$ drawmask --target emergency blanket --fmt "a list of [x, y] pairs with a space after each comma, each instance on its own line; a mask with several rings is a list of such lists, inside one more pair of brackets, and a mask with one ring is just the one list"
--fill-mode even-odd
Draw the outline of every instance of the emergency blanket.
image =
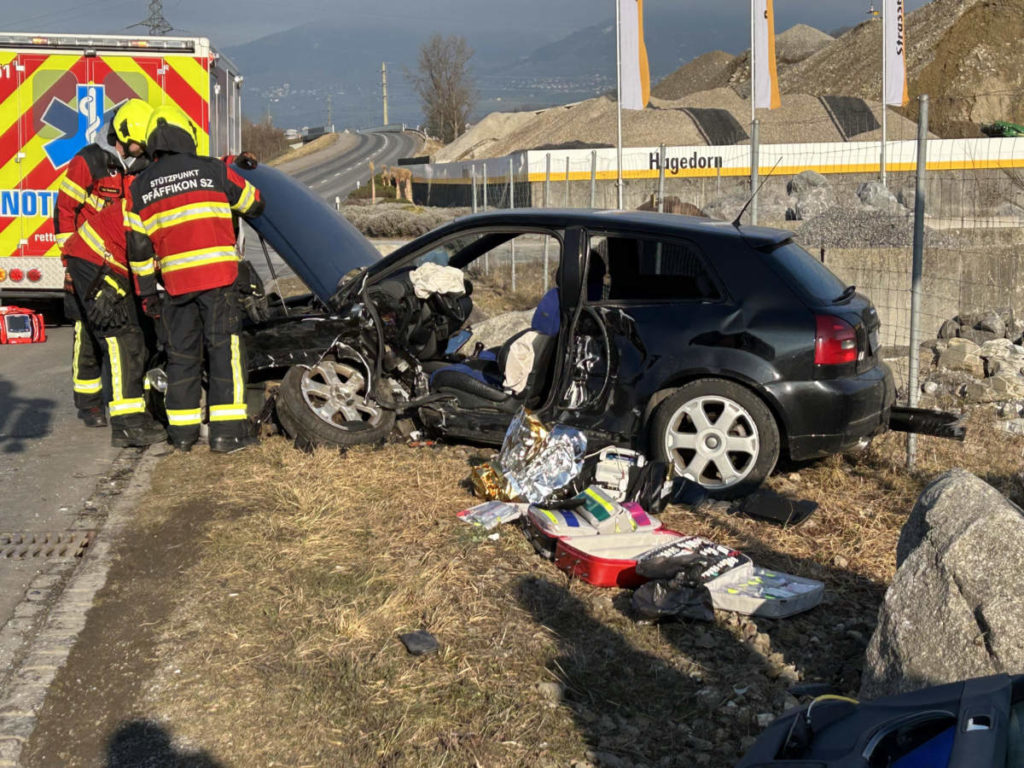
[[447, 266], [442, 266], [432, 262], [428, 262], [417, 268], [410, 273], [409, 278], [417, 298], [426, 299], [435, 294], [453, 294], [459, 297], [465, 293], [465, 280], [462, 271], [458, 268]]
[[510, 424], [499, 457], [499, 465], [512, 492], [530, 503], [538, 503], [550, 498], [559, 490], [569, 485], [580, 473], [586, 451], [586, 436], [579, 430], [559, 423], [550, 429], [526, 409], [522, 407]]
[[521, 408], [509, 426], [500, 452], [497, 458], [474, 468], [471, 478], [475, 493], [482, 498], [513, 502], [539, 503], [549, 499], [572, 482], [581, 472], [586, 449], [586, 437], [580, 430], [559, 424], [550, 429], [525, 408]]

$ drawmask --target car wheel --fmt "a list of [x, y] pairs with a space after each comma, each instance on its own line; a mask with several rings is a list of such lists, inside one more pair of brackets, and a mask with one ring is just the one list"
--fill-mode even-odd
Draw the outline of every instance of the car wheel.
[[675, 473], [696, 482], [717, 498], [730, 499], [745, 495], [756, 489], [774, 468], [780, 452], [780, 435], [775, 419], [765, 404], [750, 390], [736, 383], [720, 379], [701, 379], [686, 384], [662, 402], [655, 411], [650, 430], [652, 455], [671, 464]]
[[280, 385], [276, 406], [281, 425], [289, 436], [309, 445], [348, 446], [379, 442], [391, 432], [395, 423], [395, 411], [383, 409], [373, 397], [366, 398], [366, 378], [364, 373], [354, 365], [328, 357], [316, 365], [292, 367], [286, 374]]

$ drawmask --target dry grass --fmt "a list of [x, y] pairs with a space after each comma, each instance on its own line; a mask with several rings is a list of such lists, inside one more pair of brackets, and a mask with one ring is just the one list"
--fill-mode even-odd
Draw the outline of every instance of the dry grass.
[[[636, 625], [628, 616], [628, 593], [569, 582], [510, 526], [495, 542], [479, 536], [455, 519], [455, 512], [474, 502], [464, 485], [471, 465], [482, 456], [463, 447], [413, 450], [401, 445], [304, 455], [277, 437], [248, 452], [220, 459], [201, 452], [169, 458], [160, 469], [151, 503], [173, 514], [175, 508], [208, 500], [211, 518], [197, 566], [183, 574], [178, 607], [163, 634], [158, 656], [160, 672], [148, 688], [151, 702], [184, 736], [239, 765], [563, 766], [613, 753], [627, 765], [730, 765], [757, 732], [756, 714], [780, 712], [786, 703], [785, 687], [796, 679], [826, 680], [846, 692], [856, 691], [863, 651], [885, 585], [892, 577], [897, 534], [918, 492], [935, 473], [955, 465], [974, 470], [1018, 500], [1024, 499], [1024, 440], [997, 435], [977, 419], [966, 445], [922, 438], [918, 473], [905, 472], [902, 436], [886, 435], [864, 454], [827, 460], [772, 478], [775, 488], [820, 502], [820, 511], [802, 526], [785, 530], [712, 510], [669, 509], [663, 517], [669, 526], [742, 547], [763, 564], [826, 580], [827, 601], [809, 614], [780, 621], [742, 619], [719, 613], [715, 624]], [[420, 658], [409, 657], [396, 635], [422, 627], [439, 637], [440, 653]], [[546, 696], [538, 683], [564, 684], [562, 700]], [[183, 476], [195, 479], [184, 490], [174, 484]]]

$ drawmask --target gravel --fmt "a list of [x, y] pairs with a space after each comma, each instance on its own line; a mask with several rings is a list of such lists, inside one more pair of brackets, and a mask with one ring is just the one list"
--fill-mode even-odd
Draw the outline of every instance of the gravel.
[[[876, 210], [837, 205], [810, 219], [795, 232], [795, 238], [807, 247], [862, 248], [869, 244], [874, 248], [897, 247], [908, 247], [913, 245], [913, 218], [908, 215], [887, 213]], [[925, 231], [929, 247], [945, 247], [947, 238], [943, 233], [926, 227]]]

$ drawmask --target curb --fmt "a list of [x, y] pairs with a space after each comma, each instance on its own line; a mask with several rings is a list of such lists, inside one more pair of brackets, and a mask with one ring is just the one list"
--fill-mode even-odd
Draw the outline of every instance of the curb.
[[[142, 495], [148, 490], [152, 471], [156, 463], [168, 453], [164, 446], [152, 446], [136, 459], [127, 448], [112, 464], [113, 471], [127, 459], [132, 476], [122, 494], [111, 505], [104, 522], [87, 501], [85, 512], [70, 528], [76, 530], [100, 528], [82, 562], [53, 562], [32, 580], [25, 599], [15, 610], [12, 619], [0, 629], [0, 663], [11, 669], [0, 696], [0, 768], [17, 768], [22, 750], [33, 732], [50, 684], [66, 661], [85, 623], [96, 594], [104, 587], [113, 556], [113, 544], [128, 521]], [[52, 609], [47, 613], [46, 604], [53, 601]], [[41, 619], [43, 625], [31, 636]], [[61, 592], [60, 587], [66, 579], [66, 585]]]

